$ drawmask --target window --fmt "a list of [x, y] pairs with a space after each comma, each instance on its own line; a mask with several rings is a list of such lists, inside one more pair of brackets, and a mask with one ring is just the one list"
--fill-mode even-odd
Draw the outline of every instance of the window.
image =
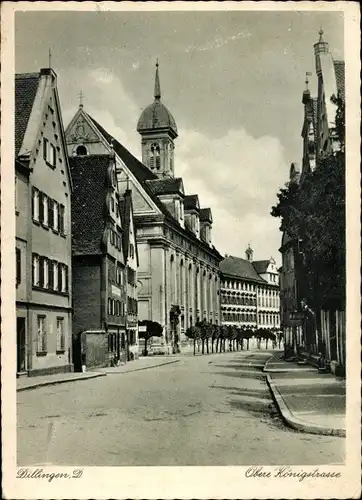
[[17, 285], [20, 284], [21, 280], [21, 250], [18, 248], [16, 248], [16, 283]]
[[47, 343], [46, 326], [45, 321], [46, 317], [44, 316], [38, 316], [37, 319], [37, 352], [46, 354], [47, 350]]
[[52, 167], [55, 167], [56, 165], [56, 148], [52, 145], [50, 145], [50, 157], [49, 162]]
[[42, 194], [42, 202], [43, 206], [42, 211], [42, 218], [41, 222], [46, 226], [48, 226], [48, 197], [43, 192]]
[[59, 204], [54, 199], [53, 206], [53, 226], [54, 231], [58, 231], [59, 229]]
[[112, 301], [109, 297], [108, 302], [108, 315], [111, 315], [112, 313]]
[[32, 190], [32, 216], [33, 220], [38, 221], [39, 221], [39, 190], [33, 187]]
[[115, 204], [114, 199], [115, 198], [111, 197], [111, 211], [114, 212], [115, 210]]
[[53, 261], [53, 288], [54, 290], [58, 290], [58, 285], [59, 281], [58, 268], [59, 266], [57, 261]]
[[68, 269], [66, 265], [61, 265], [61, 291], [63, 292], [67, 292], [67, 279]]
[[59, 351], [65, 351], [65, 335], [64, 322], [64, 318], [62, 317], [58, 317], [57, 320], [57, 346], [56, 350]]
[[33, 286], [39, 286], [39, 257], [37, 254], [33, 254], [32, 271], [32, 282]]
[[44, 288], [48, 288], [49, 284], [49, 263], [48, 258], [44, 257], [43, 260], [43, 270], [42, 268], [43, 276], [43, 286]]
[[87, 149], [84, 145], [79, 145], [76, 150], [76, 155], [83, 156], [87, 155], [88, 154]]
[[43, 159], [46, 161], [48, 161], [49, 151], [49, 143], [48, 139], [44, 137], [43, 140]]

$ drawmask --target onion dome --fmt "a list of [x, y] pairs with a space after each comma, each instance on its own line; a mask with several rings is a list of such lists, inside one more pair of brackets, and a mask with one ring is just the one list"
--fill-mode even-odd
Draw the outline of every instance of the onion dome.
[[177, 137], [178, 133], [175, 119], [167, 108], [161, 101], [161, 93], [158, 67], [160, 67], [157, 60], [156, 67], [154, 97], [154, 102], [144, 109], [139, 119], [137, 126], [137, 131], [141, 134], [145, 132], [150, 132], [154, 130], [168, 129], [170, 134], [173, 138]]

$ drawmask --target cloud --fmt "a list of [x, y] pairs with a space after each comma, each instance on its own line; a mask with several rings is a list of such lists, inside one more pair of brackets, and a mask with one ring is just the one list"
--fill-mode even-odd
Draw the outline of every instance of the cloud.
[[203, 45], [199, 46], [191, 45], [186, 48], [184, 52], [203, 51], [211, 50], [213, 49], [222, 47], [230, 42], [235, 41], [241, 38], [246, 38], [252, 36], [252, 33], [245, 31], [247, 32], [240, 32], [234, 35], [226, 37], [218, 37], [210, 41]]
[[[198, 194], [201, 207], [211, 207], [213, 216], [213, 243], [220, 252], [242, 256], [249, 241], [253, 245], [256, 259], [268, 258], [272, 255], [278, 259], [278, 250], [280, 243], [279, 221], [270, 216], [271, 207], [276, 201], [276, 193], [286, 180], [288, 169], [284, 156], [284, 150], [279, 140], [273, 136], [253, 137], [242, 127], [237, 130], [230, 130], [223, 137], [215, 138], [187, 128], [179, 128], [179, 136], [175, 142], [175, 176], [183, 178], [186, 194]], [[119, 76], [104, 68], [90, 69], [87, 76], [81, 79], [85, 96], [84, 109], [92, 116], [111, 134], [139, 159], [141, 159], [141, 140], [135, 128], [140, 111], [132, 98], [126, 91]], [[61, 95], [68, 105], [63, 106], [64, 123], [68, 124], [76, 110], [74, 99], [79, 87], [72, 85], [65, 88]], [[69, 75], [74, 83], [80, 78], [76, 69], [72, 69]], [[74, 94], [70, 100], [69, 87]]]
[[176, 176], [183, 176], [186, 191], [190, 194], [198, 193], [201, 206], [211, 206], [213, 215], [213, 239], [220, 252], [242, 256], [249, 241], [253, 244], [256, 258], [267, 258], [272, 254], [278, 259], [277, 249], [280, 245], [279, 221], [270, 216], [271, 205], [275, 204], [277, 191], [284, 183], [288, 169], [284, 156], [284, 150], [279, 140], [271, 136], [256, 138], [248, 134], [244, 129], [230, 131], [224, 136], [217, 139], [210, 138], [198, 132], [181, 130], [177, 142], [175, 165]]

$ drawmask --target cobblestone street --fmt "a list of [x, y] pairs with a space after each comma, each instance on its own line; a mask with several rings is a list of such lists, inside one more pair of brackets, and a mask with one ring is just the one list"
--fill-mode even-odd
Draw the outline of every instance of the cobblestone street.
[[79, 382], [45, 387], [18, 393], [18, 465], [57, 465], [112, 466], [153, 465], [157, 466], [214, 465], [343, 464], [345, 440], [340, 438], [299, 433], [284, 426], [273, 403], [261, 369], [271, 353], [256, 351], [245, 351], [192, 357], [181, 357], [179, 362], [147, 370], [115, 374]]

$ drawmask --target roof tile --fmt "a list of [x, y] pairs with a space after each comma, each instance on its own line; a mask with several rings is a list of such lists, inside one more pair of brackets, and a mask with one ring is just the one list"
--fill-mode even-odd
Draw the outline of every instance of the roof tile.
[[245, 279], [261, 283], [265, 283], [265, 280], [260, 277], [257, 273], [253, 266], [252, 262], [242, 258], [231, 256], [229, 256], [220, 262], [220, 270], [222, 274], [238, 278]]
[[15, 156], [17, 156], [22, 145], [35, 98], [40, 78], [40, 73], [24, 73], [15, 75]]
[[173, 178], [169, 178], [161, 179], [155, 179], [146, 181], [148, 184], [154, 195], [171, 194], [179, 194], [184, 196], [183, 187], [183, 183], [181, 178]]
[[101, 240], [105, 224], [105, 202], [107, 190], [106, 179], [106, 173], [109, 166], [110, 159], [110, 155], [91, 155], [89, 156], [75, 156], [69, 158], [70, 168], [73, 181], [72, 210], [72, 246], [74, 255], [88, 255], [101, 253]]
[[333, 61], [334, 65], [336, 78], [337, 90], [339, 92], [342, 99], [345, 99], [345, 62], [343, 61]]

